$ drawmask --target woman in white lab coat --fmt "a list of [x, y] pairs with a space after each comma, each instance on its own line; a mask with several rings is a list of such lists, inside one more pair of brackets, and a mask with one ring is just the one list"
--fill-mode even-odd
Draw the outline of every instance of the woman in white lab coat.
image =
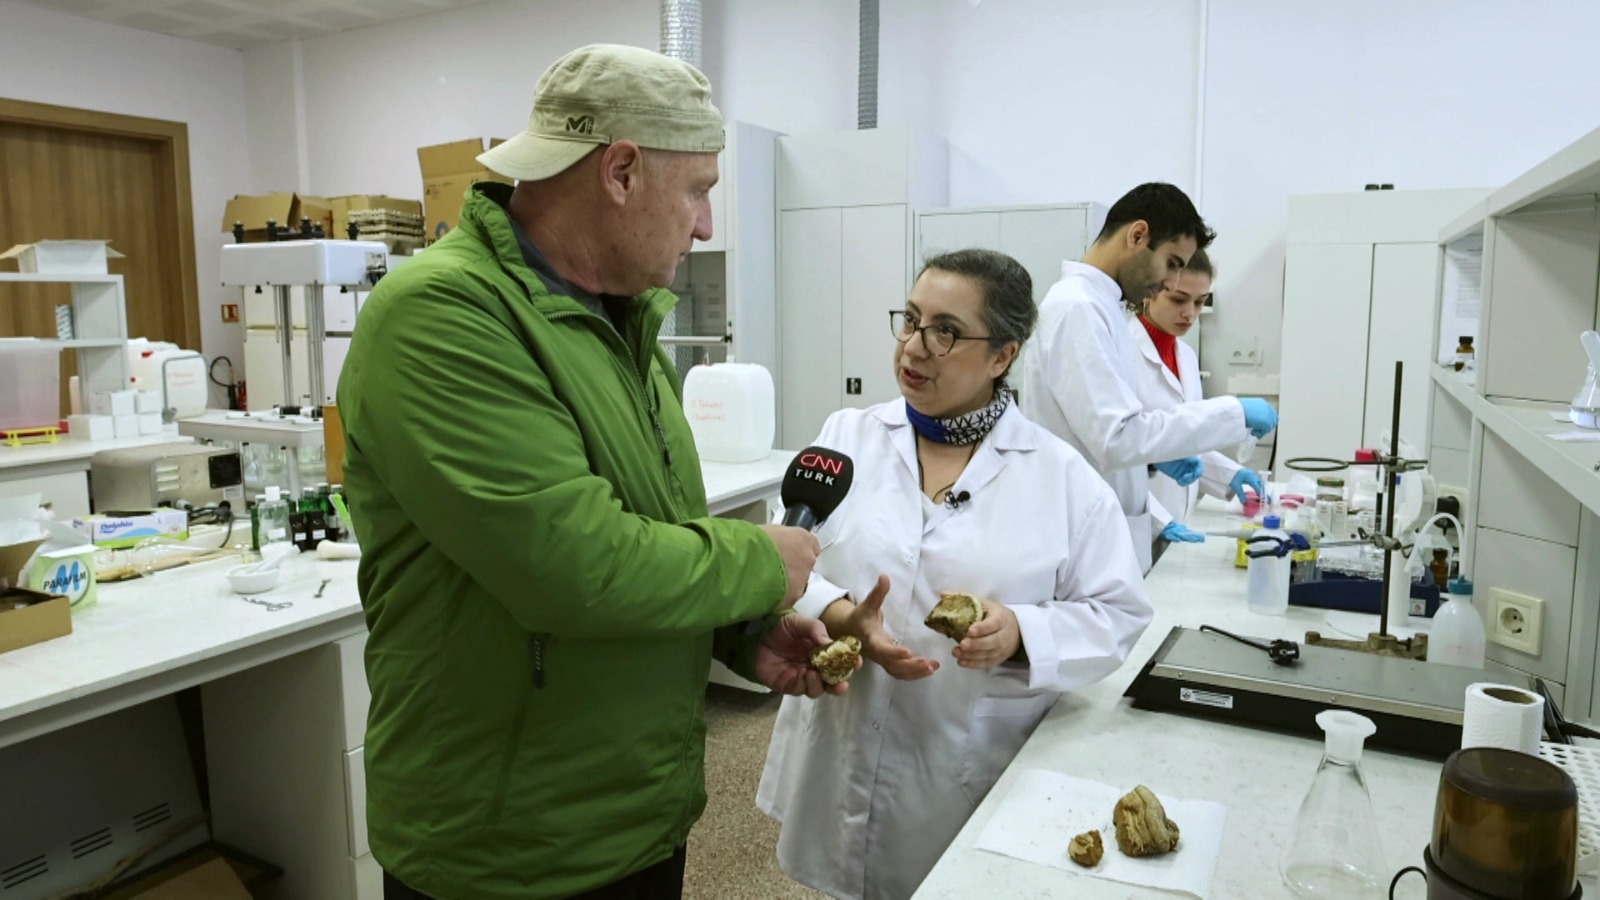
[[[1143, 301], [1140, 312], [1128, 321], [1128, 331], [1140, 356], [1134, 387], [1145, 409], [1163, 410], [1204, 399], [1197, 357], [1193, 349], [1180, 339], [1196, 326], [1210, 296], [1214, 272], [1206, 250], [1197, 250], [1172, 286]], [[1158, 559], [1168, 542], [1199, 542], [1205, 538], [1185, 526], [1200, 493], [1224, 499], [1248, 488], [1260, 498], [1264, 487], [1256, 473], [1216, 450], [1199, 454], [1202, 467], [1200, 479], [1185, 486], [1159, 470], [1149, 476], [1150, 510], [1155, 538], [1154, 556]]]
[[[1021, 415], [1002, 379], [1037, 317], [1027, 273], [1013, 259], [991, 251], [968, 250], [934, 257], [917, 279], [904, 311], [890, 316], [899, 342], [894, 361], [903, 400], [831, 415], [816, 443], [848, 454], [855, 461], [854, 487], [818, 535], [823, 549], [798, 613], [822, 618], [832, 635], [860, 637], [867, 661], [843, 698], [786, 698], [780, 710], [758, 794], [759, 807], [782, 822], [778, 860], [790, 877], [840, 898], [906, 898], [912, 893], [1061, 693], [1097, 681], [1118, 668], [1152, 617], [1138, 561], [1116, 496], [1076, 451]], [[959, 645], [923, 624], [943, 590], [980, 597], [986, 614]]]

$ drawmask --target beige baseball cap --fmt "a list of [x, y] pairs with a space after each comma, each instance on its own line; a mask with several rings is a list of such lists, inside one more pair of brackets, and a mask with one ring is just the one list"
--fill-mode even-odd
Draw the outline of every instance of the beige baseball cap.
[[710, 81], [698, 70], [687, 63], [639, 47], [598, 43], [574, 50], [549, 67], [540, 78], [527, 130], [476, 157], [488, 169], [518, 181], [540, 181], [562, 172], [597, 147], [627, 139], [645, 148], [687, 152], [720, 152], [726, 145], [721, 113], [710, 101]]

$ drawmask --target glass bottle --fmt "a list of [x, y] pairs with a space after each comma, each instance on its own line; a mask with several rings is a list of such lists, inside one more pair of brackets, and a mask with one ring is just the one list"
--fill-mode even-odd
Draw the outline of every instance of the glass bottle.
[[1315, 718], [1325, 735], [1325, 753], [1298, 813], [1291, 841], [1280, 860], [1280, 874], [1293, 896], [1312, 898], [1350, 898], [1354, 900], [1381, 900], [1380, 877], [1387, 872], [1372, 824], [1375, 815], [1360, 764], [1364, 741], [1377, 730], [1371, 719], [1345, 710], [1324, 710]]
[[263, 548], [273, 543], [289, 542], [291, 539], [289, 502], [281, 498], [279, 486], [269, 484], [264, 491], [264, 498], [256, 505], [256, 520], [259, 524], [257, 543], [258, 547]]
[[1470, 336], [1460, 336], [1453, 360], [1453, 369], [1459, 371], [1474, 360], [1474, 338]]

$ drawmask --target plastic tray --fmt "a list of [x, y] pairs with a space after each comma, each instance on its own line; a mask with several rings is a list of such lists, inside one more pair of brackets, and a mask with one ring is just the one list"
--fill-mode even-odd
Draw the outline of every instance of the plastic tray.
[[1576, 871], [1581, 875], [1593, 874], [1600, 869], [1600, 749], [1574, 745], [1540, 742], [1539, 756], [1562, 768], [1575, 781], [1579, 798], [1579, 857]]

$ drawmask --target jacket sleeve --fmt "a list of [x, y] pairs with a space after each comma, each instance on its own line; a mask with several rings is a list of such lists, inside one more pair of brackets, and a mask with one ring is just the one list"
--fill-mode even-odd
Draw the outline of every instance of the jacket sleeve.
[[[626, 511], [607, 480], [591, 472], [580, 427], [515, 329], [454, 282], [434, 279], [404, 303], [388, 306], [364, 338], [374, 342], [385, 370], [365, 374], [366, 389], [345, 428], [424, 538], [502, 604], [526, 630], [582, 639], [631, 638], [693, 633], [764, 615], [779, 604], [786, 589], [785, 569], [772, 542], [752, 523], [706, 517], [671, 525]], [[643, 428], [638, 435], [616, 434], [608, 440], [653, 440]]]
[[1072, 690], [1100, 680], [1120, 667], [1154, 616], [1129, 532], [1114, 493], [1098, 480], [1089, 492], [1075, 484], [1081, 494], [1071, 502], [1082, 506], [1070, 516], [1069, 557], [1058, 566], [1055, 597], [1050, 601], [1009, 606], [1017, 616], [1027, 657], [1028, 679], [1030, 689]]
[[1201, 492], [1207, 495], [1226, 500], [1231, 496], [1231, 482], [1242, 466], [1221, 452], [1211, 451], [1201, 455], [1203, 470], [1200, 485]]
[[1043, 336], [1050, 346], [1046, 375], [1047, 384], [1070, 427], [1101, 471], [1151, 464], [1191, 456], [1244, 440], [1246, 431], [1242, 409], [1233, 397], [1184, 403], [1166, 410], [1146, 409], [1125, 374], [1113, 334], [1089, 302], [1071, 303], [1057, 321], [1053, 334]]

